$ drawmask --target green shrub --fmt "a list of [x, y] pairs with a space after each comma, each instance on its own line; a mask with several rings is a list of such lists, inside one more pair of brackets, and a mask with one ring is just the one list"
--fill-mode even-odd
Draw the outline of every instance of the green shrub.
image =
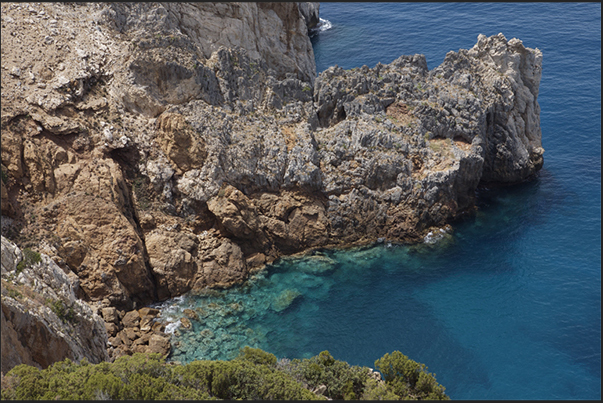
[[368, 377], [368, 369], [364, 367], [354, 366], [350, 366], [347, 362], [335, 360], [328, 351], [323, 351], [317, 356], [304, 360], [294, 359], [287, 364], [281, 366], [281, 371], [288, 373], [297, 380], [305, 384], [311, 389], [315, 389], [324, 384], [326, 388], [324, 395], [333, 399], [356, 398], [360, 397], [364, 388], [365, 383]]
[[182, 385], [202, 390], [219, 399], [272, 400], [289, 400], [293, 399], [302, 400], [317, 399], [316, 395], [305, 389], [297, 382], [290, 377], [265, 364], [255, 364], [245, 359], [239, 358], [232, 361], [196, 361], [175, 369], [175, 373]]
[[115, 399], [124, 400], [205, 400], [209, 399], [278, 400], [316, 400], [325, 398], [310, 391], [321, 385], [326, 385], [325, 396], [335, 399], [360, 399], [383, 400], [412, 399], [448, 399], [432, 375], [426, 372], [426, 367], [411, 360], [398, 352], [387, 354], [375, 363], [383, 373], [385, 382], [379, 382], [371, 378], [367, 367], [350, 366], [347, 362], [335, 360], [326, 350], [309, 359], [281, 360], [277, 362], [275, 356], [262, 350], [245, 347], [236, 359], [229, 361], [195, 361], [185, 365], [170, 365], [158, 354], [136, 354], [119, 358], [113, 363], [90, 364], [84, 359], [78, 365], [68, 359], [54, 364], [43, 370], [27, 365], [16, 366], [3, 377], [1, 399], [52, 400], [58, 399], [79, 400]]
[[391, 386], [383, 382], [379, 382], [374, 379], [368, 379], [365, 388], [361, 397], [361, 400], [400, 400], [400, 396], [396, 395], [392, 390]]
[[276, 365], [277, 359], [275, 355], [264, 351], [257, 348], [253, 348], [246, 346], [240, 350], [239, 354], [236, 359], [239, 360], [245, 360], [258, 365], [266, 365], [270, 367], [274, 367]]
[[427, 367], [410, 359], [399, 351], [395, 351], [390, 354], [386, 354], [381, 358], [375, 361], [375, 366], [382, 374], [387, 385], [391, 387], [393, 392], [397, 395], [403, 398], [408, 397], [415, 399], [448, 400], [449, 398], [444, 392], [445, 388], [437, 383], [435, 377], [431, 374], [427, 372]]
[[68, 306], [61, 300], [46, 300], [51, 310], [64, 322], [71, 322], [75, 320], [75, 314], [74, 310], [72, 306]]
[[23, 258], [18, 264], [16, 270], [17, 274], [21, 273], [24, 268], [33, 266], [35, 264], [41, 262], [41, 257], [40, 253], [33, 251], [28, 248], [23, 248]]

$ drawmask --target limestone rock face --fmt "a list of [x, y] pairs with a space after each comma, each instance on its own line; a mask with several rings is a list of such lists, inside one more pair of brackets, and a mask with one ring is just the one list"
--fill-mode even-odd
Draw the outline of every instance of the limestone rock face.
[[79, 286], [77, 276], [69, 276], [47, 256], [42, 254], [39, 262], [18, 269], [16, 265], [24, 259], [22, 250], [2, 236], [1, 240], [2, 254], [2, 302], [0, 311], [2, 332], [2, 372], [5, 373], [13, 367], [22, 363], [44, 368], [55, 362], [67, 358], [76, 361], [86, 358], [92, 363], [98, 363], [108, 359], [106, 348], [108, 340], [103, 321], [86, 303], [77, 298], [75, 289]]
[[[265, 60], [269, 67], [275, 71], [280, 80], [291, 74], [302, 81], [313, 82], [316, 73], [313, 51], [307, 34], [306, 21], [297, 3], [168, 3], [164, 4], [136, 3], [112, 3], [104, 13], [107, 22], [118, 31], [135, 38], [139, 42], [138, 46], [152, 48], [157, 46], [157, 42], [166, 41], [179, 42], [178, 45], [194, 46], [198, 48], [203, 58], [208, 59], [221, 47], [230, 48], [239, 47], [246, 50], [251, 58]], [[191, 71], [167, 63], [162, 66], [149, 66], [148, 72], [154, 74], [163, 74], [162, 79], [172, 81], [184, 94], [173, 94], [167, 100], [171, 103], [178, 103], [187, 96], [193, 96], [199, 85], [204, 85], [203, 78]], [[157, 87], [159, 93], [170, 94]], [[140, 70], [148, 67], [139, 65]], [[164, 86], [168, 90], [173, 86]]]
[[[482, 102], [479, 120], [479, 135], [483, 139], [484, 161], [482, 180], [486, 182], [519, 182], [532, 175], [542, 167], [544, 150], [541, 145], [540, 108], [537, 100], [542, 70], [542, 53], [537, 49], [526, 48], [520, 40], [514, 38], [508, 41], [502, 33], [488, 38], [484, 35], [480, 35], [477, 42], [472, 49], [448, 53], [442, 65], [430, 72], [431, 77], [441, 75], [443, 79], [460, 87], [474, 92]], [[446, 103], [447, 99], [439, 96], [438, 103]], [[455, 109], [462, 110], [464, 105], [460, 102]], [[459, 67], [470, 63], [470, 68]], [[469, 141], [469, 136], [463, 135]]]
[[[542, 68], [542, 52], [524, 46], [518, 39], [479, 36], [473, 49], [449, 52], [441, 66], [429, 71], [424, 55], [404, 55], [389, 64], [345, 70], [333, 66], [317, 76], [308, 31], [318, 20], [318, 3], [2, 3], [2, 162], [2, 235], [46, 255], [79, 284], [73, 294], [94, 304], [106, 320], [101, 330], [111, 335], [111, 357], [150, 349], [164, 352], [166, 344], [150, 334], [163, 335], [152, 323], [124, 324], [125, 315], [146, 305], [204, 287], [227, 287], [242, 281], [253, 271], [283, 255], [313, 248], [371, 243], [382, 237], [392, 241], [422, 241], [433, 227], [443, 227], [459, 214], [474, 209], [475, 190], [480, 182], [520, 182], [533, 176], [543, 164], [537, 96]], [[7, 326], [14, 324], [19, 311], [14, 298], [2, 303]]]
[[316, 2], [299, 2], [298, 5], [300, 11], [306, 23], [309, 32], [318, 25], [320, 21], [319, 18], [319, 11], [320, 3]]

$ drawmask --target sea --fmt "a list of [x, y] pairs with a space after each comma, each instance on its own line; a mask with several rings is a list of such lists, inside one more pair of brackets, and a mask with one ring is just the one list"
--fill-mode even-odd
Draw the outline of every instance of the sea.
[[[601, 398], [601, 3], [343, 3], [320, 3], [321, 22], [312, 39], [318, 73], [335, 64], [345, 69], [391, 62], [401, 55], [424, 54], [430, 70], [439, 65], [450, 50], [471, 49], [480, 33], [521, 39], [525, 46], [542, 50], [543, 63], [539, 97], [544, 166], [532, 181], [506, 187], [478, 189], [477, 213], [452, 224], [452, 231], [417, 245], [396, 245], [387, 241], [348, 250], [318, 250], [307, 256], [283, 258], [250, 278], [245, 284], [226, 290], [204, 290], [162, 303], [162, 319], [172, 321], [167, 330], [174, 334], [171, 361], [189, 362], [195, 359], [232, 359], [245, 344], [268, 351], [280, 358], [308, 358], [327, 349], [336, 359], [374, 368], [376, 359], [396, 350], [425, 365], [452, 399], [499, 399], [572, 400]], [[178, 320], [189, 307], [199, 317], [187, 331]]]

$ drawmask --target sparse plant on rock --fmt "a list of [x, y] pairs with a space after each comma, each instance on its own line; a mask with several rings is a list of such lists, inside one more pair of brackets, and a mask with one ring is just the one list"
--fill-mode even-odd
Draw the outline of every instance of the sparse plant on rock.
[[26, 247], [23, 251], [23, 259], [17, 264], [16, 271], [18, 275], [25, 267], [30, 267], [37, 263], [41, 262], [41, 257], [40, 253], [34, 251]]

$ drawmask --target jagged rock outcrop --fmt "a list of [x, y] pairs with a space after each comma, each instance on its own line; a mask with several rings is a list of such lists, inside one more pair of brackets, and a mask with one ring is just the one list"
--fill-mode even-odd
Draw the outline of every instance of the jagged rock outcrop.
[[1, 236], [2, 271], [1, 331], [2, 372], [5, 373], [14, 366], [22, 363], [44, 368], [55, 362], [68, 358], [75, 361], [85, 358], [93, 364], [109, 359], [106, 349], [108, 340], [103, 321], [87, 304], [75, 296], [79, 280], [74, 274], [68, 275], [43, 253], [32, 259], [27, 252], [23, 252], [13, 243]]
[[318, 25], [320, 21], [319, 16], [319, 12], [320, 2], [299, 2], [298, 5], [300, 11], [305, 21], [309, 33], [313, 29]]
[[481, 34], [473, 49], [449, 52], [441, 66], [429, 71], [423, 55], [401, 56], [390, 64], [344, 70], [333, 66], [317, 76], [308, 30], [318, 16], [317, 3], [2, 3], [2, 235], [49, 255], [64, 270], [79, 281], [78, 295], [102, 308], [113, 308], [124, 314], [104, 316], [116, 355], [149, 348], [152, 332], [154, 350], [165, 348], [160, 329], [146, 331], [121, 323], [125, 314], [157, 301], [177, 296], [194, 288], [231, 286], [279, 256], [312, 248], [369, 243], [381, 238], [400, 242], [421, 240], [434, 227], [443, 227], [452, 219], [474, 207], [475, 191], [480, 182], [514, 183], [531, 177], [543, 164], [537, 97], [543, 54], [501, 34], [487, 38]]

